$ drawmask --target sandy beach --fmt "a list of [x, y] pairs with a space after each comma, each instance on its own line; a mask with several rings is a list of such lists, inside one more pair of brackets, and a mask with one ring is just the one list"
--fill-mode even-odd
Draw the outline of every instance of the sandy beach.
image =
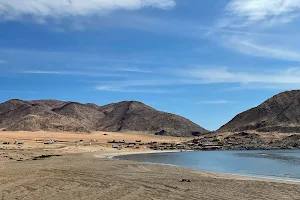
[[[1, 132], [0, 141], [8, 141], [21, 140], [25, 143], [21, 146], [13, 145], [0, 145], [0, 167], [1, 171], [0, 184], [0, 199], [100, 199], [104, 200], [113, 199], [133, 200], [138, 199], [251, 199], [299, 199], [300, 193], [300, 184], [281, 181], [205, 172], [173, 166], [140, 163], [106, 158], [110, 156], [137, 153], [150, 153], [149, 149], [142, 148], [138, 149], [125, 149], [119, 150], [113, 149], [105, 142], [113, 138], [118, 139], [151, 141], [155, 140], [179, 142], [180, 138], [150, 136], [139, 133], [124, 134], [120, 133], [105, 133], [101, 132], [89, 134], [63, 133], [48, 133], [42, 132], [38, 133], [16, 132]], [[62, 141], [52, 145], [39, 144], [36, 140], [55, 139]], [[88, 141], [93, 140], [97, 142], [80, 146], [75, 143], [76, 140]], [[181, 182], [182, 179], [188, 179], [192, 182]], [[43, 155], [54, 155], [51, 157], [40, 157]]]

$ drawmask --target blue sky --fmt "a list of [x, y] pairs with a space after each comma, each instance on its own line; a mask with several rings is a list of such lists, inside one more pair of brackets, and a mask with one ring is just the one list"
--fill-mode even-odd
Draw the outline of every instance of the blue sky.
[[237, 114], [259, 104], [268, 98], [282, 91], [300, 88], [300, 39], [299, 34], [300, 0], [137, 0], [63, 0], [59, 1], [41, 0], [0, 0], [0, 102], [13, 98], [29, 99], [56, 99], [83, 102], [92, 102], [100, 105], [125, 100], [134, 100], [141, 101], [157, 109], [178, 114], [188, 118], [211, 131], [217, 129]]

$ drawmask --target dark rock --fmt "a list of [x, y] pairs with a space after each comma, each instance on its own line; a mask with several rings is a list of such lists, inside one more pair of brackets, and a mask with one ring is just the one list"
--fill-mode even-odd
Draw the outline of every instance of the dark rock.
[[165, 130], [161, 130], [161, 131], [155, 133], [155, 135], [161, 135], [162, 136], [166, 134], [167, 132]]
[[196, 136], [194, 137], [199, 136], [203, 135], [199, 132], [194, 132], [193, 131], [192, 136]]

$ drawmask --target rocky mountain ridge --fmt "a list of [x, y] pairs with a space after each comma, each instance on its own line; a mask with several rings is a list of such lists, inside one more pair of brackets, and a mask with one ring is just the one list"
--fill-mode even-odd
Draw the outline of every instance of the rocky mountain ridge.
[[201, 135], [209, 132], [198, 125], [183, 117], [169, 113], [158, 111], [140, 102], [134, 101], [126, 101], [100, 106], [91, 103], [85, 104], [74, 102], [69, 102], [54, 100], [41, 100], [25, 101], [17, 99], [13, 99], [0, 104], [0, 127], [5, 130], [10, 131], [37, 131], [41, 130], [48, 131], [71, 131], [80, 132], [103, 131], [123, 132], [130, 131], [139, 131], [153, 133], [164, 131], [165, 135], [180, 136], [191, 136], [196, 133]]
[[231, 132], [246, 131], [269, 132], [292, 133], [300, 133], [300, 90], [293, 90], [280, 93], [267, 100], [258, 106], [241, 113], [236, 116], [229, 122], [221, 127], [217, 132]]

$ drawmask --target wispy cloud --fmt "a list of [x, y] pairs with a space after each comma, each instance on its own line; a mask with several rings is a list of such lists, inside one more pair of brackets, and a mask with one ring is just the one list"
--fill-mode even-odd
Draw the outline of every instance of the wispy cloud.
[[215, 33], [245, 35], [266, 36], [271, 34], [239, 30], [227, 29], [225, 27], [221, 27], [205, 26], [200, 24], [196, 21], [190, 21], [181, 19], [167, 18], [162, 18], [142, 16], [128, 15], [123, 17], [122, 24], [118, 24], [119, 20], [116, 25], [120, 27], [135, 29], [150, 32], [162, 34], [174, 37], [190, 38], [201, 39], [205, 38], [205, 37]]
[[229, 4], [228, 4], [226, 8], [226, 12], [227, 18], [224, 20], [222, 20], [223, 26], [232, 26], [234, 27], [250, 25], [254, 23], [260, 22], [267, 23], [288, 23], [296, 18], [300, 17], [299, 13], [300, 7], [300, 0], [231, 0]]
[[86, 16], [104, 14], [110, 12], [118, 10], [126, 10], [130, 11], [137, 10], [148, 7], [156, 8], [161, 9], [168, 9], [173, 8], [176, 4], [174, 0], [108, 0], [91, 0], [87, 1], [77, 0], [51, 0], [53, 1], [45, 0], [25, 0], [27, 1], [19, 0], [0, 0], [0, 16], [7, 20], [19, 20], [23, 17], [30, 16], [38, 18], [40, 22], [43, 18], [51, 17], [57, 19], [67, 17], [82, 16]]
[[74, 71], [52, 71], [34, 70], [30, 70], [26, 71], [21, 71], [16, 73], [33, 74], [44, 74], [61, 75], [85, 76], [100, 77], [111, 77], [122, 76], [121, 74], [111, 73], [98, 73], [92, 72]]
[[300, 68], [290, 68], [286, 70], [282, 71], [278, 71], [271, 73], [260, 71], [260, 73], [240, 72], [236, 72], [230, 71], [225, 67], [221, 68], [203, 68], [184, 70], [180, 73], [188, 77], [193, 79], [197, 79], [202, 82], [202, 84], [225, 83], [236, 83], [245, 84], [258, 83], [279, 84], [300, 84]]
[[273, 84], [267, 83], [252, 83], [248, 84], [241, 84], [237, 86], [227, 87], [229, 88], [220, 89], [220, 91], [224, 92], [231, 91], [235, 91], [252, 90], [277, 90], [281, 91], [290, 90], [298, 90], [300, 87], [300, 83], [277, 83]]
[[[144, 92], [153, 93], [182, 92], [178, 90], [174, 91], [178, 86], [197, 85], [219, 84], [221, 91], [233, 90], [250, 89], [297, 89], [300, 85], [300, 68], [289, 68], [285, 70], [265, 71], [262, 70], [258, 73], [243, 71], [230, 70], [225, 67], [220, 67], [214, 68], [210, 67], [199, 67], [195, 68], [184, 68], [174, 70], [175, 72], [168, 78], [161, 79], [165, 74], [157, 74], [157, 78], [148, 79], [146, 76], [144, 80], [107, 81], [94, 82], [96, 85], [96, 89], [101, 91], [122, 92]], [[217, 104], [226, 103], [231, 103], [219, 100], [217, 101], [201, 102], [204, 104], [213, 103]], [[226, 83], [226, 87], [222, 86]]]
[[185, 81], [183, 80], [179, 80], [178, 76], [177, 78], [173, 77], [173, 78], [164, 79], [160, 78], [160, 77], [164, 75], [165, 74], [156, 74], [156, 75], [158, 78], [154, 78], [150, 79], [149, 77], [145, 77], [145, 79], [144, 80], [138, 79], [133, 80], [115, 81], [88, 81], [91, 82], [96, 83], [101, 86], [99, 87], [110, 88], [129, 88], [148, 87], [158, 87], [162, 86], [179, 85], [185, 84]]
[[230, 37], [231, 38], [227, 38], [227, 40], [223, 42], [227, 47], [248, 55], [262, 57], [272, 58], [289, 61], [300, 61], [300, 49], [289, 49], [289, 47], [283, 46], [276, 46], [272, 44], [267, 43], [265, 44], [260, 44], [256, 42], [251, 40], [250, 38]]
[[8, 62], [5, 60], [0, 60], [0, 64], [6, 64]]
[[204, 101], [196, 102], [199, 104], [227, 104], [232, 103], [234, 102], [223, 100], [213, 100], [209, 101]]
[[26, 90], [1, 90], [0, 88], [0, 92], [5, 93], [23, 93], [34, 94], [38, 93], [36, 91]]
[[89, 62], [115, 63], [119, 65], [122, 64], [143, 64], [156, 65], [164, 62], [162, 61], [153, 60], [150, 56], [136, 54], [133, 59], [132, 56], [109, 55], [102, 52], [98, 53], [87, 53], [67, 51], [54, 51], [40, 50], [24, 49], [4, 48], [0, 48], [0, 53], [4, 53], [8, 55], [16, 57], [20, 57], [28, 59], [33, 57], [36, 60], [46, 60], [44, 59], [59, 61], [66, 61], [70, 62], [70, 60], [74, 61], [77, 63], [83, 61], [86, 63]]
[[134, 68], [130, 67], [132, 68], [126, 67], [119, 67], [115, 69], [118, 71], [131, 72], [146, 73], [151, 73], [152, 71], [148, 69], [140, 68]]
[[165, 86], [177, 85], [181, 85], [179, 80], [174, 78], [172, 80], [171, 78], [165, 79], [161, 79], [162, 74], [156, 74], [157, 78], [145, 77], [145, 79], [144, 80], [138, 79], [133, 80], [115, 81], [104, 81], [94, 82], [97, 83], [96, 89], [102, 91], [120, 92], [139, 93], [161, 93], [159, 94], [168, 93], [172, 93], [179, 92], [177, 89], [175, 92], [174, 88], [165, 88]]
[[104, 85], [102, 86], [98, 86], [97, 85], [96, 90], [101, 91], [113, 92], [130, 93], [156, 93], [161, 94], [170, 93], [170, 91], [168, 90], [159, 89], [155, 88], [154, 89], [140, 88], [130, 88], [124, 87], [110, 86]]
[[[257, 35], [243, 34], [227, 34], [223, 32], [222, 35], [218, 35], [221, 44], [226, 47], [247, 55], [261, 57], [290, 61], [300, 61], [300, 52], [297, 28], [297, 21], [300, 17], [300, 0], [230, 0], [226, 7], [225, 6], [223, 16], [217, 22], [217, 28], [225, 28], [234, 31], [246, 32], [250, 30], [257, 33]], [[278, 29], [278, 25], [280, 25], [280, 29]]]

